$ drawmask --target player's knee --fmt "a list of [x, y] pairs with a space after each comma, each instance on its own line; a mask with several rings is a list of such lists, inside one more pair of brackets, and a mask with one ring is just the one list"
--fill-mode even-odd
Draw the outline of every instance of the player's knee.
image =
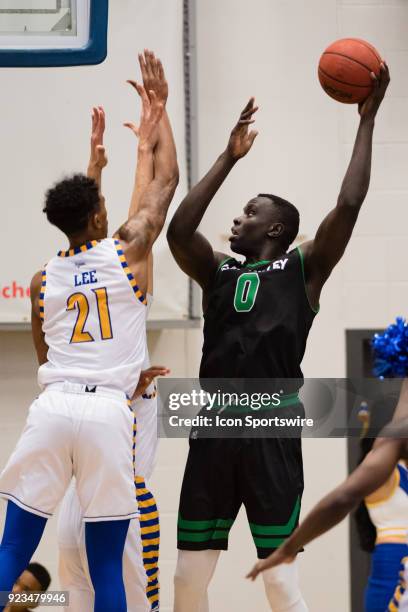
[[203, 583], [202, 578], [195, 573], [188, 565], [187, 563], [178, 563], [174, 577], [174, 585], [176, 589], [190, 589], [197, 590], [201, 588]]
[[179, 556], [174, 578], [174, 585], [177, 590], [183, 589], [184, 590], [190, 590], [196, 592], [205, 592], [208, 582], [206, 572], [202, 571], [198, 571], [197, 563], [192, 562], [190, 555], [180, 554]]
[[297, 571], [289, 566], [280, 566], [263, 572], [263, 579], [268, 599], [272, 607], [273, 612], [282, 612], [291, 611], [296, 609], [296, 605], [303, 601], [298, 582]]

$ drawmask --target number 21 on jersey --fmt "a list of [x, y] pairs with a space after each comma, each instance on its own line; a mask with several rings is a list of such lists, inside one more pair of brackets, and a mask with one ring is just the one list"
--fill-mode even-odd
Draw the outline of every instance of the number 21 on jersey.
[[254, 305], [259, 287], [260, 283], [260, 279], [257, 272], [250, 272], [241, 274], [237, 281], [234, 299], [234, 307], [237, 312], [247, 312], [251, 311]]
[[[78, 310], [78, 314], [71, 338], [70, 343], [94, 342], [95, 340], [91, 334], [84, 329], [89, 315], [90, 307], [88, 300], [85, 294], [79, 292], [70, 296], [67, 301], [67, 311]], [[101, 335], [102, 340], [108, 340], [113, 338], [111, 322], [109, 310], [108, 297], [106, 288], [100, 288], [98, 289], [92, 289], [96, 299], [96, 305], [99, 319]]]

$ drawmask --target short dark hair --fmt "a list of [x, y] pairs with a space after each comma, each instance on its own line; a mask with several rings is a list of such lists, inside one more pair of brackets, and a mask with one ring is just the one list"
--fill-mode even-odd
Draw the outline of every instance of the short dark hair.
[[282, 210], [284, 216], [283, 220], [285, 227], [285, 231], [282, 237], [283, 246], [287, 249], [295, 239], [298, 234], [299, 230], [300, 217], [298, 209], [290, 202], [278, 196], [262, 193], [257, 196], [267, 198], [268, 198]]
[[45, 206], [43, 211], [46, 215], [49, 222], [57, 227], [68, 236], [76, 234], [86, 229], [89, 217], [99, 209], [100, 203], [99, 189], [97, 184], [93, 179], [89, 178], [82, 174], [76, 174], [57, 183], [46, 193]]
[[25, 571], [29, 571], [37, 580], [40, 583], [42, 592], [47, 590], [51, 582], [51, 577], [49, 573], [45, 567], [38, 563], [33, 562], [28, 565]]

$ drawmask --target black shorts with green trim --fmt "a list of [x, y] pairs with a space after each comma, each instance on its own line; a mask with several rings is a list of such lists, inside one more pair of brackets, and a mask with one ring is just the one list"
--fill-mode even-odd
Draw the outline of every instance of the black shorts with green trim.
[[289, 537], [298, 524], [304, 485], [301, 438], [294, 438], [190, 439], [190, 448], [184, 476], [180, 500], [178, 526], [178, 548], [182, 550], [227, 550], [229, 532], [243, 503], [245, 507], [251, 532], [260, 559], [265, 558]]

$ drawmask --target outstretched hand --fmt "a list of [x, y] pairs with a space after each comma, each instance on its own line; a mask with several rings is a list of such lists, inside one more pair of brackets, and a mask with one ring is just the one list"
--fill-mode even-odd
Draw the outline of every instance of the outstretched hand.
[[360, 116], [363, 118], [374, 118], [376, 115], [384, 97], [390, 81], [390, 76], [389, 69], [386, 63], [382, 62], [380, 68], [380, 73], [378, 77], [372, 72], [370, 76], [373, 82], [373, 90], [369, 97], [364, 101], [360, 103], [358, 108]]
[[138, 56], [144, 87], [150, 97], [150, 91], [154, 92], [158, 101], [166, 105], [168, 94], [168, 83], [167, 83], [164, 71], [163, 66], [159, 58], [156, 58], [154, 52], [145, 49], [143, 54], [139, 54]]
[[140, 97], [142, 102], [142, 109], [140, 121], [140, 125], [138, 126], [130, 122], [125, 123], [124, 126], [132, 130], [139, 139], [139, 146], [145, 146], [153, 150], [158, 141], [159, 135], [158, 127], [165, 108], [163, 101], [159, 100], [154, 90], [150, 90], [148, 94], [143, 86], [132, 80], [126, 81], [136, 90]]
[[252, 146], [254, 141], [258, 134], [256, 130], [249, 131], [249, 126], [255, 122], [253, 116], [257, 111], [259, 107], [255, 105], [255, 99], [252, 97], [243, 110], [237, 123], [231, 133], [228, 145], [227, 150], [232, 159], [235, 161], [243, 157], [248, 153]]
[[91, 145], [91, 153], [90, 164], [102, 170], [108, 163], [108, 160], [103, 142], [105, 129], [105, 113], [103, 108], [100, 106], [92, 108], [92, 122]]
[[286, 550], [282, 546], [273, 552], [270, 556], [265, 559], [258, 561], [251, 570], [246, 577], [254, 581], [260, 573], [266, 570], [277, 566], [283, 563], [292, 563], [296, 556], [284, 551]]

